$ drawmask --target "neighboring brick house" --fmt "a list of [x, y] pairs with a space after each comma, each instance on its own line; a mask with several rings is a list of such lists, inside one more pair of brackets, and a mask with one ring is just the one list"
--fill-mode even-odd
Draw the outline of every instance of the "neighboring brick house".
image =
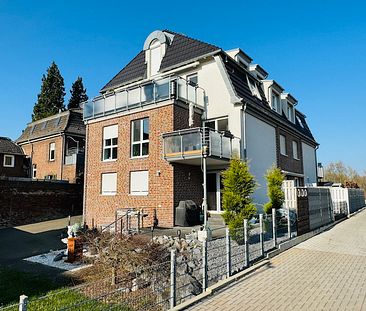
[[174, 208], [182, 200], [191, 199], [201, 206], [203, 194], [202, 157], [207, 154], [207, 175], [208, 207], [212, 212], [221, 212], [221, 173], [227, 166], [234, 153], [244, 160], [250, 160], [250, 167], [260, 186], [252, 197], [259, 206], [267, 201], [264, 173], [273, 164], [279, 166], [289, 179], [297, 179], [299, 183], [316, 183], [316, 153], [317, 145], [305, 121], [305, 116], [294, 107], [298, 102], [273, 80], [265, 80], [268, 74], [247, 55], [239, 49], [224, 52], [221, 48], [169, 31], [153, 31], [145, 41], [143, 50], [124, 67], [117, 75], [102, 88], [100, 95], [84, 105], [84, 118], [86, 125], [86, 164], [84, 210], [84, 218], [87, 223], [100, 225], [113, 222], [116, 209], [127, 208], [142, 208], [149, 213], [147, 224], [151, 224], [155, 213], [159, 221], [159, 226], [170, 227], [174, 225]]
[[10, 139], [6, 137], [0, 137], [0, 177], [28, 177], [29, 173], [29, 162], [26, 158], [25, 154], [24, 154], [22, 149], [14, 142]]
[[84, 163], [85, 135], [85, 125], [82, 119], [82, 109], [71, 109], [49, 117], [29, 123], [21, 135], [16, 142], [22, 148], [24, 152], [31, 160], [31, 177], [34, 179], [49, 179], [66, 180], [73, 183], [83, 181]]

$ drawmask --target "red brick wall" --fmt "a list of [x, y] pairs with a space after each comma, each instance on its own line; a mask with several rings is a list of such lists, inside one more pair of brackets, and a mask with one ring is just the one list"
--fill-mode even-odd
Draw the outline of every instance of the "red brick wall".
[[16, 181], [0, 180], [0, 227], [12, 226], [38, 222], [63, 217], [70, 215], [80, 215], [82, 211], [82, 185], [42, 181]]
[[[48, 175], [56, 175], [56, 179], [68, 180], [73, 183], [75, 182], [76, 174], [76, 165], [62, 165], [63, 157], [62, 150], [63, 148], [62, 143], [64, 139], [60, 136], [52, 138], [47, 138], [43, 140], [22, 145], [22, 149], [26, 155], [32, 158], [32, 164], [37, 164], [37, 172], [36, 179], [44, 179]], [[49, 146], [53, 141], [55, 144], [55, 160], [50, 162], [49, 158]]]
[[[169, 105], [93, 123], [88, 124], [86, 173], [85, 178], [86, 187], [85, 204], [85, 215], [87, 223], [91, 225], [93, 221], [96, 226], [110, 223], [114, 220], [116, 208], [142, 208], [149, 213], [149, 217], [143, 221], [146, 226], [151, 226], [153, 219], [154, 209], [156, 209], [160, 227], [172, 227], [174, 223], [174, 207], [176, 203], [182, 196], [183, 191], [189, 191], [194, 188], [187, 178], [189, 171], [197, 172], [197, 167], [190, 168], [181, 166], [177, 168], [163, 159], [162, 153], [163, 149], [161, 134], [188, 127], [188, 110], [172, 104]], [[130, 158], [131, 130], [131, 121], [149, 116], [150, 131], [149, 136], [149, 156], [144, 158]], [[118, 123], [118, 157], [116, 161], [110, 162], [101, 162], [102, 150], [103, 127]], [[147, 196], [134, 196], [129, 194], [130, 186], [130, 171], [149, 170], [149, 192]], [[113, 196], [105, 196], [101, 194], [101, 173], [117, 172], [117, 193]], [[200, 115], [198, 114], [194, 117], [196, 126], [200, 126]], [[194, 197], [199, 202], [198, 195]], [[199, 188], [202, 182], [197, 187]]]

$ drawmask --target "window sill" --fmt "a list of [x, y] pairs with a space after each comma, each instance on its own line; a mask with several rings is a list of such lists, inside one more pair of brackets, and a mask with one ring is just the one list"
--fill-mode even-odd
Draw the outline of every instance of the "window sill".
[[49, 159], [49, 162], [55, 162], [55, 159]]
[[138, 159], [142, 159], [150, 157], [148, 156], [150, 155], [146, 155], [144, 156], [136, 156], [130, 157], [131, 160]]
[[12, 168], [16, 167], [13, 165], [3, 165], [3, 167]]
[[111, 162], [115, 162], [118, 160], [116, 159], [106, 159], [108, 160], [103, 160], [100, 162], [107, 162], [105, 163]]
[[141, 194], [143, 193], [133, 193], [131, 194], [130, 192], [129, 196], [137, 196], [142, 197], [140, 196], [147, 197], [148, 195], [148, 193], [144, 194], [146, 193]]
[[288, 157], [288, 156], [289, 155], [285, 154], [280, 153], [281, 156]]
[[116, 196], [117, 193], [102, 193], [99, 195], [104, 196]]

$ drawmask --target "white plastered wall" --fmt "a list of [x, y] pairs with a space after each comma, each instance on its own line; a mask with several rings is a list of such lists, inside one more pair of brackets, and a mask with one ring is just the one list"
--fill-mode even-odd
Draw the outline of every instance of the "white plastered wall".
[[270, 167], [277, 162], [276, 157], [276, 132], [274, 127], [258, 119], [247, 113], [246, 114], [246, 139], [247, 157], [249, 161], [250, 171], [254, 175], [257, 182], [259, 184], [253, 196], [253, 202], [259, 205], [257, 206], [260, 212], [261, 205], [266, 203], [268, 201], [265, 174]]
[[304, 181], [306, 184], [309, 183], [316, 183], [317, 181], [317, 176], [316, 157], [316, 153], [315, 148], [314, 148], [303, 142], [302, 145], [303, 158], [304, 176]]

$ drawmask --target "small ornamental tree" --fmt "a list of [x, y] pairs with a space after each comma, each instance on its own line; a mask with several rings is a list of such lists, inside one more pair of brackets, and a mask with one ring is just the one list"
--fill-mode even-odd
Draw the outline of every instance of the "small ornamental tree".
[[251, 196], [255, 190], [256, 184], [254, 177], [249, 170], [248, 164], [237, 159], [232, 159], [227, 170], [223, 172], [223, 199], [222, 203], [224, 212], [223, 217], [230, 230], [232, 235], [236, 240], [242, 236], [242, 229], [238, 237], [237, 233], [237, 229], [244, 227], [243, 226], [244, 219], [251, 219], [256, 213], [255, 205], [253, 204]]
[[38, 94], [38, 99], [34, 106], [32, 117], [32, 122], [55, 114], [64, 109], [64, 97], [65, 95], [64, 80], [55, 62], [53, 62], [47, 70], [47, 74], [42, 76], [42, 82], [40, 94]]
[[88, 100], [88, 97], [86, 93], [86, 89], [84, 87], [83, 82], [81, 77], [78, 77], [76, 81], [73, 83], [70, 91], [71, 95], [68, 105], [68, 109], [77, 108], [79, 108], [80, 103], [84, 102]]
[[277, 209], [281, 208], [284, 202], [284, 193], [282, 189], [282, 184], [285, 178], [280, 169], [278, 168], [273, 165], [266, 173], [265, 177], [267, 181], [267, 194], [269, 198], [269, 202], [268, 202], [264, 205], [264, 209], [265, 213], [270, 214], [273, 208]]

